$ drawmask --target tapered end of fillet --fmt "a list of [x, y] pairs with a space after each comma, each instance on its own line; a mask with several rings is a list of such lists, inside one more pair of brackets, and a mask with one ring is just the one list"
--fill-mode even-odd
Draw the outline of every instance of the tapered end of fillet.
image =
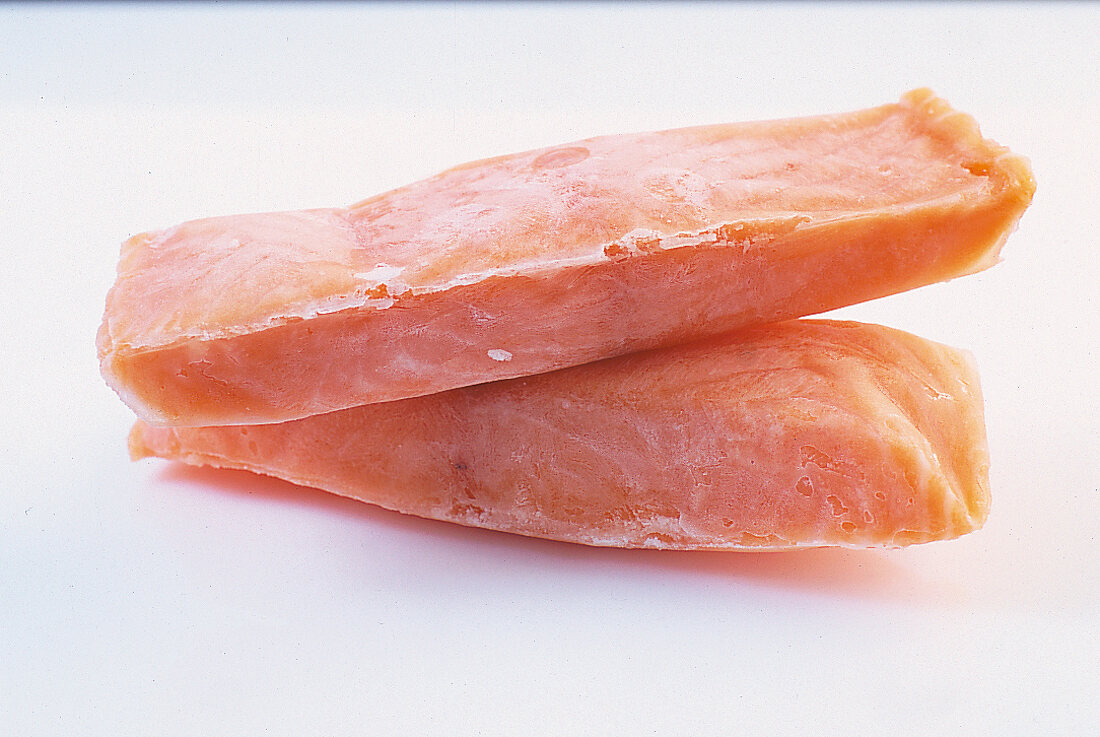
[[127, 441], [128, 449], [131, 461], [136, 461], [151, 457], [155, 457], [159, 455], [166, 456], [167, 449], [163, 449], [160, 454], [146, 439], [149, 428], [143, 421], [138, 420], [132, 427], [128, 435]]

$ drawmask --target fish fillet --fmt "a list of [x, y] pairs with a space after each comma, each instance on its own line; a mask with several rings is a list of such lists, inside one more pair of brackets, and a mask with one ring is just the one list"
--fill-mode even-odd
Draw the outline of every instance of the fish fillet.
[[974, 120], [922, 89], [893, 104], [846, 114], [603, 137], [466, 164], [346, 208], [218, 217], [136, 236], [123, 245], [117, 282], [109, 294], [97, 347], [107, 383], [147, 422], [164, 425], [210, 425], [279, 422], [370, 403], [396, 400], [494, 380], [535, 374], [630, 352], [681, 343], [746, 326], [812, 314], [984, 269], [996, 261], [1001, 244], [1031, 200], [1034, 184], [1026, 161], [981, 136]]
[[898, 546], [956, 537], [981, 527], [989, 508], [988, 463], [981, 395], [976, 371], [965, 353], [892, 329], [855, 323], [806, 320], [767, 325], [686, 345], [634, 354], [536, 376], [494, 382], [396, 402], [369, 405], [279, 424], [207, 427], [155, 427], [138, 420], [129, 439], [133, 457], [156, 456], [192, 464], [251, 470], [418, 516], [538, 537], [604, 546], [680, 549], [777, 549], [819, 546]]

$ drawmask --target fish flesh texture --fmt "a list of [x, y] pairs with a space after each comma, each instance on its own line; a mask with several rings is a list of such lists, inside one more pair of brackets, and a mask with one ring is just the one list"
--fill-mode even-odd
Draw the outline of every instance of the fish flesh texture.
[[477, 385], [400, 401], [368, 405], [278, 424], [201, 427], [156, 427], [139, 420], [129, 436], [132, 457], [158, 456], [191, 464], [250, 470], [417, 516], [531, 536], [600, 546], [760, 550], [823, 546], [890, 547], [953, 538], [981, 527], [989, 509], [988, 462], [981, 391], [970, 355], [891, 328], [847, 322], [796, 320], [746, 329], [690, 344], [638, 353], [544, 374]]
[[1003, 241], [1031, 200], [1034, 184], [1026, 161], [982, 137], [975, 122], [923, 89], [888, 105], [846, 114], [610, 136], [474, 162], [344, 208], [209, 218], [130, 238], [124, 245], [97, 342], [102, 371], [109, 384], [148, 423], [164, 425], [210, 425], [279, 422], [370, 403], [402, 399], [500, 379], [535, 374], [631, 352], [682, 343], [746, 326], [808, 315], [974, 272], [995, 263]]
[[982, 138], [974, 121], [923, 89], [894, 104], [847, 114], [613, 136], [475, 162], [344, 208], [210, 218], [131, 238], [125, 245], [97, 341], [103, 376], [140, 417], [153, 424], [208, 425], [278, 422], [368, 403], [400, 399], [503, 378], [534, 374], [621, 354], [693, 340], [744, 326], [812, 314], [980, 270], [995, 262], [1002, 242], [1030, 201], [1034, 187], [1027, 161]]

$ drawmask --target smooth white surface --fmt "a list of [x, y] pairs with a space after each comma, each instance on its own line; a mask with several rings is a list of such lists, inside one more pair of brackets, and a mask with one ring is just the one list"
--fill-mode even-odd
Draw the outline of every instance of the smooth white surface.
[[[1100, 724], [1100, 553], [1100, 389], [1097, 224], [1100, 112], [1100, 5], [860, 5], [456, 6], [0, 6], [0, 212], [3, 381], [0, 464], [0, 733], [13, 735], [234, 734], [671, 734], [1095, 734]], [[343, 204], [469, 159], [605, 133], [847, 110], [878, 104], [925, 84], [980, 120], [985, 134], [1032, 158], [1040, 190], [998, 266], [980, 275], [843, 310], [845, 317], [880, 322], [974, 351], [981, 367], [992, 456], [993, 513], [985, 530], [957, 541], [888, 552], [815, 551], [790, 554], [698, 554], [586, 549], [416, 520], [255, 476], [127, 460], [124, 439], [132, 416], [98, 378], [93, 341], [121, 240], [136, 232], [211, 214]]]

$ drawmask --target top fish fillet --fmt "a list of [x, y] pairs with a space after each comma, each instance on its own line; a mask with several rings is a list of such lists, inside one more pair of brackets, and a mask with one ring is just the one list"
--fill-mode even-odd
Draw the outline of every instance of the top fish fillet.
[[1034, 186], [1027, 161], [982, 138], [975, 122], [923, 89], [888, 105], [852, 113], [779, 121], [719, 125], [606, 137], [470, 163], [345, 208], [209, 218], [130, 238], [123, 246], [117, 281], [109, 294], [97, 346], [107, 383], [146, 421], [164, 426], [269, 423], [550, 370], [713, 335], [738, 327], [812, 314], [981, 270], [995, 262], [1003, 241], [1031, 200]]

